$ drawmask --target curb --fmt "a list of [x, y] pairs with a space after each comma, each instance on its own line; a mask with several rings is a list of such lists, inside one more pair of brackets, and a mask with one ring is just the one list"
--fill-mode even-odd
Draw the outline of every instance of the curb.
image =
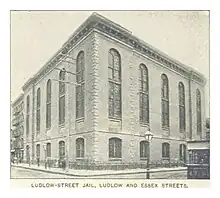
[[[142, 174], [148, 172], [146, 171], [133, 172], [121, 173], [107, 173], [101, 174], [85, 175], [79, 175], [66, 172], [65, 173], [53, 171], [51, 170], [39, 169], [31, 167], [22, 166], [16, 165], [10, 165], [13, 167], [22, 168], [32, 170], [43, 172], [55, 174], [70, 176], [79, 177], [88, 177], [86, 178], [90, 177], [107, 176], [114, 176], [123, 175]], [[173, 171], [172, 172], [182, 171], [186, 171], [187, 169], [186, 167], [182, 167], [179, 169], [157, 170], [149, 171], [149, 173], [169, 172]]]

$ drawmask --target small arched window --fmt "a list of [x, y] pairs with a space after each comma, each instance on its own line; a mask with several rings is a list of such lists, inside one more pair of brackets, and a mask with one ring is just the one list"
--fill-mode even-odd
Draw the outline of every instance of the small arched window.
[[60, 71], [59, 78], [59, 124], [61, 125], [65, 123], [65, 81], [64, 83], [65, 79], [65, 71]]
[[149, 124], [149, 98], [148, 81], [148, 71], [147, 67], [143, 64], [140, 64], [139, 71], [139, 87], [140, 85], [139, 92], [139, 113], [140, 123], [147, 124]]
[[30, 146], [28, 144], [26, 147], [26, 159], [29, 164], [30, 161]]
[[40, 130], [40, 115], [41, 117], [40, 113], [41, 99], [41, 91], [39, 87], [37, 90], [37, 100], [36, 115], [36, 131], [39, 132]]
[[46, 155], [47, 157], [51, 157], [51, 143], [47, 143], [46, 146]]
[[40, 144], [37, 144], [36, 147], [36, 157], [39, 158], [40, 158]]
[[140, 158], [147, 158], [148, 157], [149, 147], [148, 148], [149, 142], [147, 141], [141, 141], [140, 144]]
[[49, 129], [51, 128], [51, 94], [52, 96], [51, 88], [51, 81], [50, 78], [47, 82], [47, 86], [46, 97], [46, 128]]
[[120, 55], [118, 51], [114, 49], [110, 49], [108, 55], [108, 72], [109, 90], [109, 100], [108, 104], [109, 114], [109, 118], [118, 119], [122, 118], [121, 117], [121, 60]]
[[200, 135], [201, 135], [202, 131], [202, 123], [201, 108], [201, 94], [199, 89], [197, 89], [196, 92], [196, 108], [197, 124], [197, 134]]
[[180, 144], [179, 149], [179, 153], [180, 161], [184, 162], [185, 164], [186, 160], [186, 145], [184, 144]]
[[181, 82], [180, 82], [178, 87], [179, 89], [179, 126], [180, 132], [186, 131], [185, 130], [185, 91], [184, 84]]
[[118, 138], [110, 138], [109, 141], [109, 158], [121, 158], [122, 156], [122, 140]]
[[169, 85], [167, 76], [164, 74], [163, 73], [161, 77], [162, 81], [161, 97], [162, 107], [162, 127], [168, 128], [169, 126]]
[[59, 156], [60, 160], [64, 159], [65, 157], [65, 142], [64, 141], [60, 141], [59, 144]]
[[28, 136], [30, 131], [30, 125], [29, 127], [30, 123], [30, 96], [28, 95], [26, 99], [26, 136]]
[[84, 156], [84, 139], [82, 138], [78, 138], [76, 141], [76, 157], [79, 158], [83, 158]]
[[170, 156], [170, 144], [168, 143], [163, 143], [162, 146], [162, 158], [169, 158]]
[[80, 51], [78, 55], [76, 61], [76, 81], [78, 85], [76, 87], [76, 119], [85, 117], [84, 116], [84, 86], [85, 88], [84, 82], [85, 84], [84, 79], [85, 61], [85, 56], [83, 51]]

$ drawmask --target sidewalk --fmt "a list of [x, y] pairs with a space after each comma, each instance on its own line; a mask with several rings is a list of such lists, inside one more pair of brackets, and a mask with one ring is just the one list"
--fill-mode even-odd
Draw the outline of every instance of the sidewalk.
[[[15, 167], [28, 169], [31, 170], [40, 171], [49, 173], [58, 174], [69, 176], [80, 177], [90, 177], [105, 176], [109, 176], [128, 175], [141, 174], [146, 173], [146, 169], [135, 169], [115, 170], [84, 170], [72, 169], [64, 170], [60, 168], [53, 168], [45, 169], [45, 167], [43, 166], [38, 167], [37, 165], [33, 165], [29, 166], [28, 164], [23, 164], [19, 163], [21, 164], [12, 164], [11, 166]], [[185, 167], [178, 167], [174, 168], [160, 168], [152, 169], [148, 172], [152, 173], [156, 173], [177, 172], [185, 171], [188, 169]]]

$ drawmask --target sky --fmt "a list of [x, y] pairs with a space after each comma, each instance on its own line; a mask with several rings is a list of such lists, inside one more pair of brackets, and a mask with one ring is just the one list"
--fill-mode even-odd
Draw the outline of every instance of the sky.
[[[186, 65], [193, 68], [203, 74], [207, 79], [207, 84], [205, 89], [206, 93], [206, 113], [209, 117], [209, 28], [209, 13], [202, 11], [114, 11], [95, 11], [98, 13], [117, 23], [132, 32], [132, 34], [143, 40], [163, 52]], [[35, 74], [56, 52], [69, 37], [94, 11], [13, 11], [11, 14], [11, 101], [14, 101], [22, 92], [21, 88], [27, 80]]]

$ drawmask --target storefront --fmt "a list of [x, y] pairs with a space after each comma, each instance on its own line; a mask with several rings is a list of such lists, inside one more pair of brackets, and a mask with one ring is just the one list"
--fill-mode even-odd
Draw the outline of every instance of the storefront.
[[202, 140], [200, 141], [188, 141], [187, 144], [188, 160], [187, 169], [188, 167], [187, 178], [190, 179], [210, 179], [210, 144], [209, 140]]

